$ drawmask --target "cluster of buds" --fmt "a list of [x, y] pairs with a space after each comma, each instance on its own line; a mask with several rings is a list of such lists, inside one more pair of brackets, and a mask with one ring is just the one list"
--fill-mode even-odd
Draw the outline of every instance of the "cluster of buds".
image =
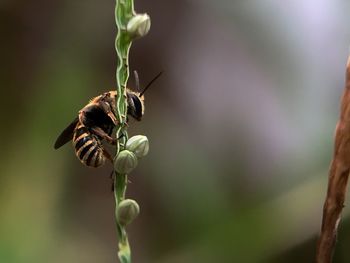
[[137, 165], [138, 163], [138, 159], [142, 158], [142, 157], [146, 156], [149, 150], [149, 142], [146, 136], [141, 135], [137, 135], [130, 138], [127, 142], [125, 148], [125, 150], [120, 151], [118, 155], [117, 156], [115, 163], [115, 170], [119, 173], [123, 174], [127, 174], [131, 172]]
[[[114, 161], [116, 171], [121, 174], [127, 174], [131, 172], [137, 165], [140, 158], [146, 156], [149, 150], [149, 142], [146, 136], [141, 135], [137, 135], [130, 138], [127, 142], [124, 150], [120, 151], [116, 158], [115, 163]], [[126, 199], [121, 201], [116, 212], [117, 221], [118, 221], [120, 225], [125, 226], [132, 222], [138, 215], [140, 210], [139, 206], [135, 200], [130, 199]]]

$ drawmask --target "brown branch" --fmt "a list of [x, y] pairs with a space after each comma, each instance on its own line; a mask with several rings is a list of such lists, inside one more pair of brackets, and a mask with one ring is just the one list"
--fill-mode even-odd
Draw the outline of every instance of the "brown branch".
[[333, 158], [329, 172], [328, 188], [323, 210], [323, 215], [321, 233], [318, 242], [316, 257], [316, 263], [331, 263], [336, 241], [337, 229], [341, 218], [341, 214], [344, 204], [350, 168], [350, 56], [347, 63], [345, 90], [342, 97], [340, 118], [337, 124], [335, 132], [335, 142]]

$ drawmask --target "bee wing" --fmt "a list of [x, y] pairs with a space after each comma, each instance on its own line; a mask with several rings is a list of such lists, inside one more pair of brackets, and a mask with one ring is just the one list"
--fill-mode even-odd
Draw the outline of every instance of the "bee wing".
[[54, 145], [54, 148], [57, 149], [59, 148], [71, 140], [72, 140], [74, 131], [77, 124], [79, 120], [77, 116], [70, 125], [64, 129], [57, 139]]

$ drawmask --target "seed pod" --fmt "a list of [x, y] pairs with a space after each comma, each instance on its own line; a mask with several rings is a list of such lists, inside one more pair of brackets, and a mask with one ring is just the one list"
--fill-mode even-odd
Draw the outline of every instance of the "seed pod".
[[121, 201], [117, 210], [116, 215], [117, 220], [120, 225], [125, 226], [132, 222], [138, 215], [140, 211], [140, 210], [139, 206], [135, 200], [130, 199], [126, 199], [122, 201]]
[[137, 157], [137, 158], [141, 158], [147, 155], [147, 154], [149, 150], [149, 142], [147, 137], [143, 135], [137, 135], [132, 137], [127, 141], [126, 145], [126, 149], [134, 153]]
[[127, 31], [129, 35], [132, 39], [138, 38], [144, 36], [149, 32], [151, 23], [150, 18], [148, 14], [137, 14], [134, 16], [128, 21], [127, 26]]
[[131, 172], [137, 165], [138, 161], [136, 155], [132, 152], [128, 150], [122, 150], [118, 155], [114, 163], [114, 167], [117, 172], [123, 174], [127, 174]]

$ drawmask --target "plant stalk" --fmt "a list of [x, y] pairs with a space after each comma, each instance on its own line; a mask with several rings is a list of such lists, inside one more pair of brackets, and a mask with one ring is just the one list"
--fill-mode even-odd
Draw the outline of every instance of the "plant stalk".
[[[132, 42], [126, 30], [128, 21], [135, 15], [133, 0], [116, 0], [115, 13], [115, 18], [117, 29], [117, 34], [115, 42], [115, 47], [117, 55], [117, 61], [116, 80], [117, 84], [116, 111], [116, 116], [119, 124], [116, 131], [116, 138], [119, 138], [116, 148], [116, 156], [125, 146], [128, 137], [126, 129], [127, 103], [126, 87], [129, 76], [129, 52]], [[131, 263], [131, 252], [125, 227], [119, 224], [117, 220], [116, 220], [118, 239], [119, 237], [118, 246], [119, 249], [118, 256], [121, 263]], [[126, 174], [120, 174], [115, 171], [114, 182], [115, 212], [117, 212], [120, 202], [125, 199], [125, 194], [127, 186], [128, 178]]]

